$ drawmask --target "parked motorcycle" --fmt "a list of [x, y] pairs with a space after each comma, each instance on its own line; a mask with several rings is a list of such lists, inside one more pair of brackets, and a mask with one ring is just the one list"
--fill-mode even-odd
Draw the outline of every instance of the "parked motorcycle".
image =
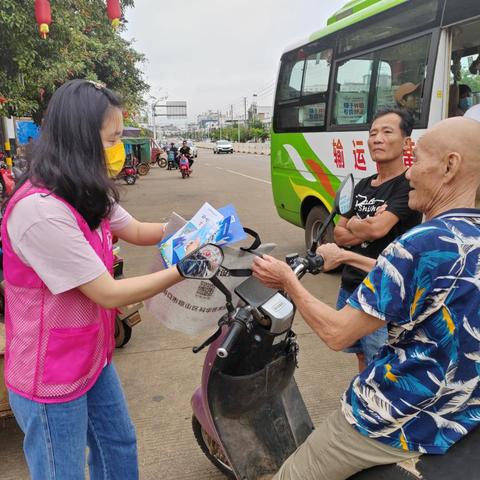
[[[115, 323], [115, 329], [114, 333], [115, 341], [115, 346], [118, 348], [122, 347], [128, 343], [131, 337], [133, 327], [142, 321], [139, 311], [143, 304], [140, 302], [134, 304], [118, 308]], [[115, 245], [113, 250], [114, 256], [114, 278], [119, 279], [123, 278], [123, 273], [124, 261], [120, 254], [120, 245]], [[118, 240], [114, 237], [114, 245]]]
[[15, 185], [15, 181], [13, 176], [7, 165], [4, 161], [0, 161], [0, 179], [1, 193], [1, 197], [4, 198], [8, 196], [13, 192]]
[[[204, 454], [227, 478], [249, 480], [271, 478], [285, 461], [310, 434], [314, 427], [294, 378], [298, 347], [292, 327], [296, 307], [284, 293], [264, 286], [251, 275], [233, 291], [241, 299], [237, 305], [233, 304], [233, 294], [220, 280], [219, 272], [224, 270], [222, 248], [211, 244], [202, 247], [178, 263], [178, 269], [183, 277], [210, 281], [225, 294], [227, 313], [219, 320], [219, 329], [201, 345], [192, 349], [196, 353], [209, 346], [204, 362], [201, 384], [193, 394], [191, 402], [193, 411], [192, 426], [195, 437]], [[368, 469], [353, 476], [350, 480], [396, 480], [419, 479], [428, 480], [477, 479], [480, 466], [480, 428], [477, 428], [442, 456], [423, 455], [412, 470], [408, 471], [396, 464]], [[287, 257], [287, 261], [300, 279], [307, 273], [317, 274], [322, 271], [323, 259], [316, 255], [317, 239], [303, 258], [296, 254]], [[353, 177], [349, 176], [342, 184], [337, 194], [333, 211], [317, 235], [318, 240], [336, 214], [345, 214], [350, 210], [353, 200]], [[267, 247], [258, 239], [246, 250], [253, 255], [263, 255]], [[236, 276], [252, 274], [246, 270], [229, 273]]]
[[130, 154], [128, 154], [125, 163], [120, 173], [118, 174], [117, 179], [122, 179], [129, 185], [133, 185], [136, 181], [138, 176], [137, 165], [136, 159]]
[[155, 142], [151, 149], [151, 153], [150, 164], [151, 165], [157, 164], [160, 168], [165, 168], [167, 165], [167, 159], [165, 155], [165, 150]]

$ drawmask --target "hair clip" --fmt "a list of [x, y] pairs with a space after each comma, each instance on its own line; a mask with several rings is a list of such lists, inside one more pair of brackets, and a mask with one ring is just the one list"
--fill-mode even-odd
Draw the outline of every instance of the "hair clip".
[[87, 80], [87, 82], [88, 82], [94, 86], [97, 90], [103, 90], [106, 86], [106, 85], [100, 82], [95, 81], [91, 80]]

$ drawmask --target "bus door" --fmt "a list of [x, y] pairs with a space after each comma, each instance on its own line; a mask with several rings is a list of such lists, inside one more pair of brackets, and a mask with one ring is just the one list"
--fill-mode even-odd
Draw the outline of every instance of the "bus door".
[[448, 108], [445, 117], [462, 116], [471, 106], [480, 103], [480, 5], [478, 0], [448, 0], [445, 9], [443, 22], [448, 41], [448, 70], [446, 74], [448, 78], [449, 86]]

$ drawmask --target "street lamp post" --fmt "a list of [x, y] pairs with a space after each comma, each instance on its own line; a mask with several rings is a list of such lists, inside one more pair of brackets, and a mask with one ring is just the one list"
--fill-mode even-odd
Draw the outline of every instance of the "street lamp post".
[[157, 140], [156, 129], [155, 109], [156, 104], [157, 103], [153, 103], [152, 106], [152, 119], [153, 133], [153, 137], [155, 141]]

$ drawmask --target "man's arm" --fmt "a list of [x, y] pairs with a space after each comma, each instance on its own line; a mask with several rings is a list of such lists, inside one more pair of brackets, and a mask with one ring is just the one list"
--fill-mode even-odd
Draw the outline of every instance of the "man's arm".
[[323, 244], [317, 248], [317, 254], [323, 257], [324, 261], [323, 271], [329, 271], [334, 269], [343, 264], [346, 264], [364, 271], [368, 273], [375, 266], [376, 260], [341, 248], [340, 248], [335, 244]]
[[314, 297], [304, 288], [288, 265], [266, 255], [262, 258], [258, 257], [254, 260], [253, 268], [254, 276], [267, 286], [285, 290], [294, 302], [299, 312], [315, 333], [333, 350], [338, 351], [350, 346], [357, 340], [371, 333], [385, 325], [385, 322], [347, 305], [342, 310], [337, 311]]
[[356, 236], [347, 228], [348, 218], [341, 216], [337, 224], [334, 229], [334, 240], [337, 245], [341, 246], [350, 247], [355, 246], [361, 244], [364, 240]]
[[381, 214], [363, 219], [359, 219], [358, 217], [352, 217], [347, 223], [346, 228], [355, 236], [362, 239], [362, 241], [373, 241], [382, 238], [387, 235], [390, 230], [399, 222], [398, 216], [388, 211], [383, 211]]

